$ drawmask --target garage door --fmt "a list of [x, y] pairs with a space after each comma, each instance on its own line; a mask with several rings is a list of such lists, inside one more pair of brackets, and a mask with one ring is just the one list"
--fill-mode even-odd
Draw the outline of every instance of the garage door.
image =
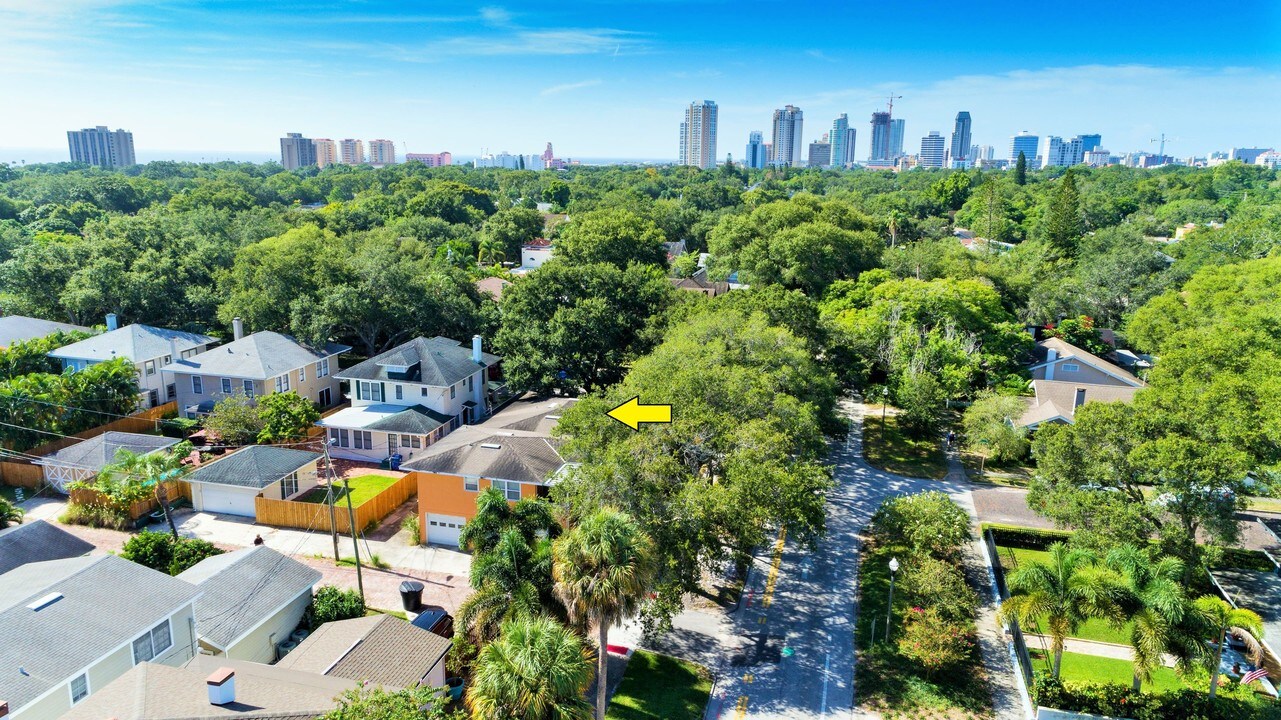
[[239, 492], [230, 489], [205, 484], [202, 488], [202, 511], [209, 512], [234, 515], [255, 518], [254, 494], [247, 492]]
[[432, 514], [428, 514], [427, 542], [441, 545], [458, 546], [460, 533], [466, 518]]

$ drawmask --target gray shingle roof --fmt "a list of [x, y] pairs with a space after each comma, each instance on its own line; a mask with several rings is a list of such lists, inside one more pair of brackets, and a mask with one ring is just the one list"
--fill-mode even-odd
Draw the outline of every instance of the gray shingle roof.
[[450, 645], [450, 641], [393, 616], [381, 615], [327, 623], [319, 628], [276, 665], [282, 667], [369, 682], [393, 688], [412, 688], [425, 677], [437, 663], [441, 662]]
[[80, 442], [44, 456], [35, 464], [46, 465], [56, 465], [98, 471], [115, 460], [118, 451], [124, 449], [137, 454], [145, 454], [175, 445], [180, 440], [163, 436], [111, 431]]
[[422, 405], [415, 405], [391, 416], [386, 417], [368, 425], [366, 429], [387, 432], [426, 435], [452, 420], [452, 417], [435, 411]]
[[93, 545], [43, 520], [38, 520], [0, 531], [0, 574], [6, 573], [21, 565], [31, 563], [79, 557], [87, 554], [94, 549]]
[[[197, 374], [261, 380], [270, 379], [316, 362], [324, 358], [347, 351], [351, 347], [329, 342], [322, 349], [303, 344], [288, 336], [273, 331], [258, 332], [186, 359], [179, 359], [164, 368], [174, 373], [189, 375]], [[337, 368], [331, 368], [331, 374], [336, 374]]]
[[[495, 365], [502, 357], [482, 352], [482, 361], [479, 365], [473, 360], [471, 348], [449, 338], [437, 337], [430, 339], [419, 337], [340, 372], [336, 375], [343, 379], [394, 381], [417, 383], [444, 388], [455, 384], [476, 373], [480, 368]], [[389, 366], [407, 367], [407, 371], [403, 373], [389, 370]]]
[[[147, 662], [137, 665], [75, 706], [61, 720], [100, 720], [113, 717], [122, 720], [178, 720], [232, 718], [259, 720], [310, 720], [327, 712], [336, 705], [335, 698], [345, 690], [356, 686], [355, 682], [342, 678], [285, 670], [257, 663], [198, 655], [182, 668]], [[212, 705], [208, 698], [206, 679], [222, 666], [235, 670], [236, 702], [224, 706]]]
[[67, 332], [74, 331], [90, 331], [90, 328], [64, 323], [18, 315], [0, 316], [0, 347], [7, 347], [15, 343], [38, 338], [42, 338], [59, 331]]
[[565, 463], [549, 439], [535, 434], [516, 431], [505, 433], [488, 433], [478, 428], [467, 426], [459, 429], [428, 449], [429, 453], [406, 463], [403, 467], [410, 470], [536, 483], [543, 483]]
[[215, 342], [215, 337], [139, 324], [132, 324], [57, 349], [49, 353], [50, 357], [102, 361], [123, 357], [133, 362], [140, 362], [172, 354], [175, 347], [179, 352]]
[[189, 482], [199, 482], [261, 489], [321, 457], [319, 453], [283, 447], [254, 445], [244, 448], [198, 469], [183, 478]]
[[[200, 589], [186, 582], [116, 556], [106, 555], [27, 564], [0, 576], [0, 669], [0, 697], [9, 702], [11, 710], [18, 710], [45, 692], [69, 680], [71, 676], [154, 626], [197, 597]], [[27, 605], [55, 591], [63, 597], [37, 610], [28, 609]], [[24, 677], [15, 670], [22, 666], [30, 673]]]
[[197, 632], [204, 641], [224, 650], [264, 620], [304, 592], [308, 593], [323, 577], [319, 571], [265, 546], [257, 546], [207, 558], [176, 577], [198, 586], [203, 593], [195, 606]]

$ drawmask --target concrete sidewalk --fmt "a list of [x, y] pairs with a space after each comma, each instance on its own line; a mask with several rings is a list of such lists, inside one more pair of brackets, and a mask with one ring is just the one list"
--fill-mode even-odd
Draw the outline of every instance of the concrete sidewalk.
[[[1065, 652], [1111, 658], [1128, 662], [1133, 661], [1133, 650], [1132, 646], [1075, 638], [1065, 638]], [[1034, 633], [1024, 632], [1024, 636], [1030, 649], [1040, 649], [1049, 654], [1052, 641], [1050, 636]], [[1176, 667], [1175, 659], [1168, 654], [1163, 656], [1163, 664], [1167, 667]]]

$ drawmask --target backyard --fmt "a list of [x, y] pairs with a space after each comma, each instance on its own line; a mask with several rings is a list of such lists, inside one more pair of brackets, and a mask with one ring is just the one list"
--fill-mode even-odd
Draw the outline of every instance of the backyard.
[[[357, 507], [374, 497], [398, 481], [401, 478], [377, 474], [367, 474], [351, 477], [346, 480], [350, 488], [351, 502], [353, 507]], [[322, 485], [306, 493], [296, 500], [311, 503], [327, 503], [328, 488]], [[335, 484], [334, 494], [336, 503], [346, 504], [346, 497], [347, 489], [341, 484]]]
[[665, 655], [636, 650], [629, 661], [623, 679], [612, 699], [606, 715], [607, 720], [695, 720], [702, 717], [711, 691], [711, 678], [707, 668]]

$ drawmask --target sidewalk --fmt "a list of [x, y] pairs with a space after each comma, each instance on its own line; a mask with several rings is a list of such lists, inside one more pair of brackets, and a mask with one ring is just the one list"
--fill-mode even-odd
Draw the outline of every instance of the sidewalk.
[[[1079, 654], [1110, 658], [1129, 662], [1133, 661], [1133, 648], [1126, 645], [1074, 638], [1065, 638], [1064, 651]], [[1024, 636], [1030, 648], [1049, 650], [1053, 639], [1049, 636], [1025, 631]], [[1163, 657], [1163, 664], [1167, 667], [1176, 667], [1175, 659], [1166, 653]]]

